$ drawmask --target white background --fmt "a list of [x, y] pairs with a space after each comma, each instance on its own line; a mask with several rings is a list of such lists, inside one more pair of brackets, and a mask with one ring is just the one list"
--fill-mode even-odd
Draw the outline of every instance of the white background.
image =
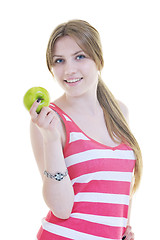
[[41, 220], [48, 211], [41, 194], [42, 182], [35, 162], [30, 143], [29, 128], [30, 117], [23, 105], [23, 96], [30, 87], [37, 86], [45, 87], [50, 93], [52, 101], [63, 93], [48, 71], [46, 66], [45, 53], [49, 37], [53, 29], [59, 24], [65, 21], [76, 18], [85, 20], [91, 23], [100, 33], [103, 46], [105, 65], [103, 72], [103, 78], [115, 97], [122, 101], [128, 106], [130, 114], [130, 126], [142, 149], [144, 165], [143, 176], [140, 187], [133, 199], [131, 219], [131, 224], [137, 240], [159, 238], [160, 190], [159, 192], [160, 160], [159, 150], [160, 146], [159, 140], [160, 130], [159, 124], [160, 116], [159, 112], [160, 52], [160, 12], [159, 1], [147, 1], [138, 0], [130, 1], [118, 0], [102, 1], [84, 0], [78, 1], [72, 0], [56, 1], [47, 0], [9, 1], [1, 1], [0, 12], [0, 73], [1, 99], [0, 118], [1, 154], [0, 187], [1, 191], [0, 204], [0, 226], [2, 239], [33, 240], [41, 224]]

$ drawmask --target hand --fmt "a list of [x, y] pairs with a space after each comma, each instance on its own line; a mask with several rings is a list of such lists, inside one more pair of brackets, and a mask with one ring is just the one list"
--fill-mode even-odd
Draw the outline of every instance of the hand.
[[135, 239], [134, 236], [134, 232], [133, 234], [131, 226], [127, 226], [126, 230], [123, 236], [122, 240], [134, 240]]
[[60, 122], [60, 119], [56, 113], [48, 107], [43, 107], [40, 112], [41, 113], [37, 114], [36, 110], [38, 106], [40, 103], [39, 101], [35, 101], [32, 106], [30, 110], [31, 120], [39, 127], [40, 131], [41, 132], [43, 137], [46, 142], [51, 141], [58, 140], [56, 139], [60, 138], [60, 132], [59, 132], [57, 127]]

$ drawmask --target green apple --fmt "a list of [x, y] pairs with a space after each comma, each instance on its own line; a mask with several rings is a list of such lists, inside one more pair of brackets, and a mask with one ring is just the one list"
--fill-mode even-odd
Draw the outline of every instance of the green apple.
[[25, 94], [23, 100], [23, 102], [27, 110], [29, 111], [31, 107], [36, 100], [40, 99], [41, 101], [36, 111], [38, 114], [41, 111], [42, 107], [47, 106], [49, 106], [50, 101], [50, 97], [48, 92], [45, 88], [39, 87], [33, 87], [29, 89]]

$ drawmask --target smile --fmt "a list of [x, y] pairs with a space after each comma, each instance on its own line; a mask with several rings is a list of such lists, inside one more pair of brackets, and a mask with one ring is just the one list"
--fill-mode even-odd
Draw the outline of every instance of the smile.
[[65, 82], [70, 83], [74, 83], [79, 81], [83, 79], [84, 78], [78, 78], [76, 79], [68, 80], [64, 80]]

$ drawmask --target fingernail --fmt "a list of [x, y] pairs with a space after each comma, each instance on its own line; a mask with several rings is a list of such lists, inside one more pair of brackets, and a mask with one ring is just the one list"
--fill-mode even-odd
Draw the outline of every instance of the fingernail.
[[126, 238], [126, 236], [123, 236], [122, 240], [125, 240]]
[[41, 100], [39, 97], [37, 100], [37, 102], [38, 104]]

